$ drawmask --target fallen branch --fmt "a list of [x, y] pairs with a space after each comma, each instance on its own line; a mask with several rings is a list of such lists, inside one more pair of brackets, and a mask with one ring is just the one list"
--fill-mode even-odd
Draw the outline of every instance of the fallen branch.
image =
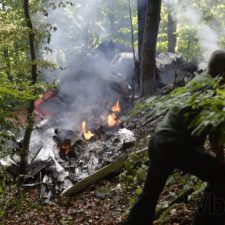
[[68, 197], [76, 194], [77, 193], [82, 191], [92, 184], [97, 182], [110, 175], [110, 174], [114, 173], [119, 170], [123, 166], [126, 159], [127, 158], [123, 158], [116, 162], [114, 162], [104, 167], [93, 174], [80, 181], [73, 186], [63, 192], [62, 195]]
[[[82, 191], [88, 187], [89, 186], [101, 180], [106, 177], [119, 171], [124, 165], [128, 157], [129, 156], [125, 156], [125, 157], [104, 167], [91, 175], [80, 181], [71, 187], [65, 190], [62, 194], [62, 196], [68, 197], [73, 196], [78, 193]], [[140, 154], [148, 150], [145, 148], [141, 150], [136, 152], [136, 154]]]

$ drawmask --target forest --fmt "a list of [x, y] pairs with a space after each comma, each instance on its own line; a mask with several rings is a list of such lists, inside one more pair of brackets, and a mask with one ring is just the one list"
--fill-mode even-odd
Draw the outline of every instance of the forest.
[[[225, 122], [225, 1], [220, 0], [41, 0], [0, 0], [0, 208], [0, 225], [32, 224], [55, 225], [187, 225], [191, 224], [196, 225], [224, 225], [225, 221], [225, 165], [224, 160]], [[205, 153], [190, 156], [192, 147], [197, 152], [201, 148]], [[201, 204], [208, 213], [199, 212]], [[204, 222], [197, 223], [197, 217]]]

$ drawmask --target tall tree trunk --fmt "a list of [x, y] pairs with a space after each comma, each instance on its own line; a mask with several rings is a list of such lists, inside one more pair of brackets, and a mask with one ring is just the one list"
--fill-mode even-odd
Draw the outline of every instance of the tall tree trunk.
[[[37, 59], [36, 55], [35, 40], [35, 34], [32, 23], [30, 15], [29, 4], [29, 0], [24, 0], [23, 6], [25, 19], [26, 19], [27, 28], [29, 29], [29, 44], [31, 63], [31, 78], [32, 76], [31, 84], [33, 85], [37, 83], [37, 79], [38, 75], [37, 70], [37, 64], [36, 59]], [[24, 136], [22, 148], [20, 152], [21, 159], [20, 168], [20, 173], [22, 174], [26, 174], [27, 170], [28, 156], [30, 140], [33, 128], [34, 120], [33, 116], [34, 110], [34, 105], [35, 101], [31, 100], [28, 107], [27, 118], [27, 125]]]
[[138, 50], [139, 58], [139, 62], [141, 61], [142, 49], [143, 40], [144, 32], [145, 23], [147, 11], [148, 4], [148, 0], [137, 0], [137, 4], [138, 20]]
[[115, 25], [115, 19], [114, 15], [115, 5], [116, 3], [112, 0], [108, 0], [107, 2], [109, 11], [109, 15], [110, 27], [110, 36], [113, 41], [116, 32]]
[[156, 46], [160, 20], [161, 6], [161, 0], [149, 0], [148, 3], [147, 13], [145, 27], [143, 42], [143, 48], [141, 64], [141, 80], [141, 95], [142, 97], [154, 94], [156, 91], [156, 68], [155, 64]]
[[170, 1], [165, 5], [167, 6], [168, 14], [168, 52], [175, 52], [177, 41], [176, 31], [177, 25], [176, 21], [175, 4], [175, 0]]

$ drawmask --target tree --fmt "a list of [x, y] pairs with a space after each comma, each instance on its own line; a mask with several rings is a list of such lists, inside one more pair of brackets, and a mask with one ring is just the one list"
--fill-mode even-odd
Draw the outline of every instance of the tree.
[[[31, 63], [30, 67], [31, 71], [31, 85], [35, 85], [37, 82], [38, 75], [37, 70], [37, 60], [35, 42], [35, 33], [33, 27], [32, 21], [31, 21], [29, 5], [29, 0], [24, 0], [23, 8], [24, 10], [24, 14], [26, 22], [27, 27], [29, 31], [29, 39], [30, 57]], [[20, 168], [20, 173], [22, 174], [26, 174], [28, 160], [28, 156], [30, 140], [33, 128], [34, 121], [33, 116], [34, 110], [35, 100], [30, 100], [29, 107], [28, 105], [27, 120], [27, 125], [24, 136], [23, 140], [23, 144], [21, 149], [20, 152], [21, 159]]]
[[175, 4], [175, 0], [168, 0], [166, 3], [167, 8], [168, 12], [168, 52], [175, 52], [176, 44], [177, 40], [176, 35], [176, 21], [175, 8], [174, 10]]
[[141, 57], [142, 47], [144, 32], [145, 22], [147, 10], [148, 2], [148, 0], [137, 0], [137, 4], [138, 20], [138, 47], [139, 61], [141, 61]]
[[115, 8], [115, 4], [113, 0], [108, 0], [107, 2], [109, 10], [108, 15], [109, 13], [108, 18], [109, 16], [110, 30], [109, 28], [111, 37], [113, 39], [114, 36], [116, 32], [115, 25], [115, 18], [114, 14], [116, 6]]
[[147, 13], [146, 20], [144, 35], [143, 42], [143, 48], [141, 64], [141, 75], [140, 79], [141, 83], [141, 96], [143, 97], [152, 94], [154, 94], [156, 90], [156, 69], [155, 60], [156, 48], [158, 32], [160, 20], [161, 4], [161, 0], [149, 0], [148, 3]]

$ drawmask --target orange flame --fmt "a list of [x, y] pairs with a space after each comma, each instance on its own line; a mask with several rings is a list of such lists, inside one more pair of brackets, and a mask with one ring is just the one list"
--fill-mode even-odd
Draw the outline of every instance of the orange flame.
[[87, 121], [83, 121], [82, 124], [82, 130], [85, 140], [90, 140], [94, 135], [94, 133], [93, 133], [87, 129], [86, 122]]
[[116, 104], [112, 106], [111, 111], [112, 109], [112, 113], [107, 117], [107, 123], [109, 127], [112, 127], [118, 125], [120, 122], [117, 117], [116, 114], [117, 113], [121, 111], [121, 109], [119, 101], [118, 100]]
[[117, 103], [114, 105], [113, 105], [111, 109], [112, 109], [112, 112], [117, 113], [115, 112], [120, 112], [121, 110], [120, 104], [118, 100]]

